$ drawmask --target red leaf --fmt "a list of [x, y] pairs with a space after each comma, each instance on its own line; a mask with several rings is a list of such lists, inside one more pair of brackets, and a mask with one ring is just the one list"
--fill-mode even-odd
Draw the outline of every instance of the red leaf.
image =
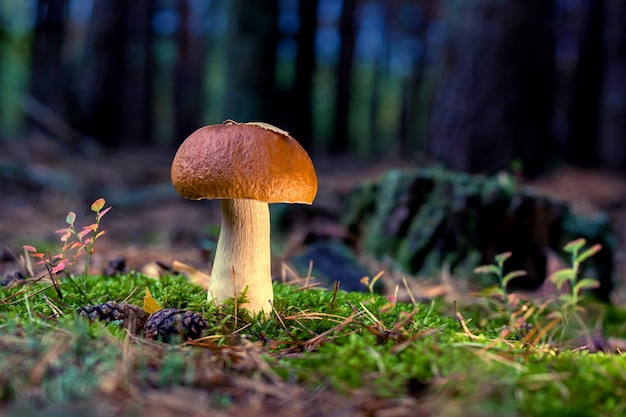
[[54, 233], [62, 234], [64, 235], [60, 237], [61, 242], [65, 242], [70, 238], [71, 234], [71, 230], [67, 229], [62, 229], [58, 230]]
[[97, 219], [99, 222], [100, 220], [100, 219], [112, 208], [110, 207], [109, 207], [105, 209], [98, 214]]
[[74, 242], [70, 247], [70, 249], [74, 249], [78, 247], [82, 247], [83, 245], [83, 243], [79, 242]]
[[60, 263], [56, 265], [56, 266], [52, 268], [51, 273], [55, 274], [59, 272], [64, 270], [66, 265], [65, 262], [60, 262]]

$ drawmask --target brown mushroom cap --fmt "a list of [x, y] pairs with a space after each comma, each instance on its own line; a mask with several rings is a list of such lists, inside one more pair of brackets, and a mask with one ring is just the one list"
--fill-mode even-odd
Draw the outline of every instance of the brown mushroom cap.
[[172, 162], [171, 175], [172, 184], [181, 196], [188, 199], [252, 199], [270, 203], [282, 202], [311, 204], [317, 194], [317, 179], [311, 159], [301, 145], [286, 132], [265, 123], [237, 123], [228, 121], [223, 124], [205, 126], [195, 131], [181, 144]]

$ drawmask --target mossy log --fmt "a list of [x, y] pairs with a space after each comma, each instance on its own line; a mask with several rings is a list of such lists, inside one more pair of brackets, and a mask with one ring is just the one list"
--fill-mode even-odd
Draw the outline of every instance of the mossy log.
[[377, 181], [364, 184], [349, 194], [343, 224], [360, 238], [362, 248], [380, 258], [390, 256], [411, 274], [429, 275], [438, 274], [445, 263], [455, 277], [472, 279], [476, 283], [486, 285], [488, 277], [475, 275], [472, 271], [478, 265], [492, 263], [496, 254], [510, 250], [514, 254], [505, 265], [507, 270], [522, 269], [529, 274], [510, 283], [513, 288], [535, 289], [543, 283], [547, 274], [547, 255], [550, 249], [562, 255], [564, 243], [580, 237], [586, 238], [589, 244], [600, 243], [603, 249], [583, 265], [585, 275], [597, 278], [601, 283], [595, 294], [602, 299], [607, 299], [613, 287], [612, 281], [614, 240], [609, 217], [601, 213], [579, 213], [571, 206], [562, 201], [540, 194], [530, 188], [519, 187], [513, 177], [507, 174], [488, 177], [467, 175], [434, 168], [408, 171], [395, 170], [387, 172]]

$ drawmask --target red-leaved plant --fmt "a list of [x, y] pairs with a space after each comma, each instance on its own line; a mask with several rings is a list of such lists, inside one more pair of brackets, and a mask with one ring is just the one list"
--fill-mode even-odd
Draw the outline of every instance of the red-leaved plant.
[[[55, 278], [57, 274], [62, 273], [72, 281], [72, 270], [82, 252], [86, 254], [83, 276], [87, 275], [96, 240], [107, 232], [104, 230], [99, 230], [101, 218], [112, 208], [110, 207], [104, 208], [106, 202], [104, 198], [99, 198], [91, 204], [91, 209], [96, 215], [95, 222], [87, 226], [82, 227], [79, 232], [76, 228], [76, 214], [73, 212], [69, 212], [65, 220], [68, 226], [55, 232], [61, 235], [60, 239], [63, 243], [60, 253], [53, 255], [49, 252], [39, 252], [35, 247], [28, 245], [22, 246], [34, 258], [38, 259], [37, 263], [45, 266], [48, 274], [49, 274], [56, 286]], [[79, 286], [79, 288], [85, 297], [83, 285]]]

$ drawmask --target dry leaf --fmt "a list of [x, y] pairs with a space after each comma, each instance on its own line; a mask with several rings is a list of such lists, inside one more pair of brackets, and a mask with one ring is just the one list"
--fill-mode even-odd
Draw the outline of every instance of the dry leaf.
[[144, 297], [144, 303], [143, 310], [148, 313], [152, 314], [162, 309], [162, 308], [154, 298], [153, 298], [151, 293], [148, 287], [146, 287], [146, 294]]

